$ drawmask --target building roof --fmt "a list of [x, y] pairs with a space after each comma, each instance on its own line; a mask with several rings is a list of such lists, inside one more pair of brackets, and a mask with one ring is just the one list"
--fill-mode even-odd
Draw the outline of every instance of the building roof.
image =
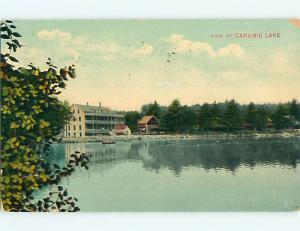
[[74, 104], [71, 106], [75, 106], [80, 108], [85, 111], [92, 110], [100, 110], [109, 112], [113, 112], [112, 111], [110, 108], [106, 107], [95, 106], [85, 105], [78, 104]]
[[127, 125], [123, 124], [118, 124], [116, 125], [115, 126], [115, 130], [122, 130], [129, 129], [130, 131], [130, 129]]
[[139, 122], [139, 124], [146, 124], [153, 118], [158, 121], [158, 119], [153, 115], [146, 115], [148, 116], [144, 116]]

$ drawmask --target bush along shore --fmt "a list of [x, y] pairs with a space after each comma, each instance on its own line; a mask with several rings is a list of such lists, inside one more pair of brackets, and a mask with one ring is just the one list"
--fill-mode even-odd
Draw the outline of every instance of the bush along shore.
[[250, 131], [231, 133], [225, 133], [209, 132], [198, 134], [150, 134], [144, 135], [138, 134], [132, 135], [106, 136], [108, 135], [89, 137], [66, 138], [62, 138], [59, 142], [66, 143], [71, 143], [94, 142], [101, 142], [105, 143], [106, 142], [111, 143], [111, 141], [115, 142], [118, 141], [122, 141], [127, 142], [125, 141], [144, 140], [182, 140], [186, 139], [195, 140], [230, 140], [246, 138], [264, 139], [283, 138], [287, 138], [296, 137], [300, 138], [300, 129], [288, 129], [279, 131], [277, 130], [265, 132], [254, 132], [256, 131], [250, 132]]

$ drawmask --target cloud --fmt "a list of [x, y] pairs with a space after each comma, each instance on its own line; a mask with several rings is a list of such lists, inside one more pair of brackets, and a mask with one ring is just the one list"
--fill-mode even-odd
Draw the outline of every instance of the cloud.
[[42, 49], [34, 47], [29, 47], [25, 44], [23, 44], [24, 46], [16, 52], [13, 56], [17, 58], [19, 61], [18, 63], [14, 63], [15, 66], [20, 67], [27, 67], [28, 64], [32, 63], [38, 67], [43, 68], [48, 67], [46, 66], [47, 58], [52, 55], [50, 55]]
[[118, 44], [114, 42], [106, 43], [90, 43], [86, 42], [84, 46], [80, 47], [83, 49], [85, 49], [89, 51], [95, 51], [109, 53], [115, 53], [120, 51], [121, 49], [121, 48]]
[[146, 44], [141, 47], [137, 49], [129, 49], [122, 47], [117, 43], [112, 41], [108, 42], [91, 42], [88, 38], [81, 36], [74, 36], [67, 32], [62, 31], [58, 29], [54, 29], [50, 30], [45, 29], [38, 32], [37, 35], [40, 39], [46, 40], [50, 40], [54, 42], [57, 42], [60, 47], [61, 52], [69, 56], [78, 62], [80, 56], [84, 53], [99, 53], [98, 59], [104, 61], [111, 61], [117, 58], [111, 55], [124, 51], [123, 55], [126, 57], [133, 58], [145, 57], [152, 54], [154, 50], [153, 46], [149, 44]]
[[180, 34], [174, 34], [169, 37], [169, 42], [174, 43], [176, 43], [184, 39], [184, 36]]
[[209, 43], [203, 42], [193, 41], [185, 39], [183, 35], [178, 34], [174, 34], [169, 37], [168, 42], [175, 46], [177, 53], [185, 54], [186, 53], [195, 54], [199, 54], [203, 53], [208, 54], [211, 58], [226, 57], [233, 57], [237, 59], [242, 59], [245, 57], [246, 53], [242, 47], [237, 44], [231, 44], [216, 51], [213, 48]]
[[54, 30], [43, 30], [38, 32], [38, 37], [42, 39], [49, 40], [67, 40], [71, 39], [72, 35], [70, 33], [61, 31], [57, 29], [52, 29]]
[[221, 48], [217, 51], [216, 56], [221, 57], [227, 57], [232, 56], [239, 59], [243, 59], [246, 55], [246, 54], [243, 48], [240, 46], [236, 44], [229, 44], [229, 45], [223, 48]]
[[157, 82], [157, 86], [161, 88], [176, 88], [181, 86], [182, 82], [177, 80], [161, 80]]
[[146, 44], [144, 46], [136, 50], [135, 51], [134, 53], [138, 55], [142, 55], [146, 56], [147, 55], [151, 55], [153, 53], [154, 49], [152, 45]]
[[54, 42], [57, 42], [61, 52], [66, 55], [77, 61], [78, 61], [82, 53], [99, 53], [103, 54], [103, 60], [109, 61], [108, 59], [112, 60], [112, 57], [108, 58], [109, 57], [104, 54], [109, 53], [109, 54], [118, 52], [122, 49], [117, 43], [113, 42], [91, 42], [85, 37], [79, 36], [75, 37], [71, 34], [57, 29], [49, 30], [44, 30], [38, 31], [37, 36], [41, 39], [46, 40], [50, 40]]
[[300, 19], [289, 19], [288, 21], [294, 26], [298, 28], [300, 28]]
[[273, 54], [268, 62], [267, 67], [268, 70], [271, 75], [271, 77], [284, 77], [299, 76], [299, 71], [297, 63], [295, 63], [295, 60], [291, 59], [286, 52], [282, 51], [278, 51]]
[[99, 60], [106, 61], [110, 61], [115, 60], [115, 57], [111, 56], [102, 56], [98, 57]]
[[63, 53], [68, 55], [72, 57], [74, 60], [78, 61], [80, 56], [80, 51], [79, 53], [76, 49], [70, 48], [65, 48], [64, 50], [63, 48]]
[[222, 82], [233, 81], [245, 81], [246, 77], [246, 73], [245, 72], [241, 72], [234, 70], [225, 70], [227, 71], [220, 72], [216, 74], [217, 76], [218, 81]]

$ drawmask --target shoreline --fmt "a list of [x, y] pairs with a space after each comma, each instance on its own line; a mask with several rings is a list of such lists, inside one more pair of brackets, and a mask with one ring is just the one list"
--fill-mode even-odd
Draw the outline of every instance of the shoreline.
[[131, 136], [121, 135], [107, 136], [107, 135], [91, 137], [66, 138], [62, 138], [61, 143], [78, 143], [97, 142], [101, 142], [109, 140], [114, 142], [119, 141], [125, 141], [123, 142], [138, 140], [198, 140], [230, 140], [247, 138], [264, 139], [281, 138], [285, 138], [300, 137], [300, 129], [295, 130], [289, 130], [278, 132], [260, 132], [262, 133], [257, 132], [249, 133], [245, 132], [237, 133], [218, 133], [196, 134], [164, 134], [130, 135]]

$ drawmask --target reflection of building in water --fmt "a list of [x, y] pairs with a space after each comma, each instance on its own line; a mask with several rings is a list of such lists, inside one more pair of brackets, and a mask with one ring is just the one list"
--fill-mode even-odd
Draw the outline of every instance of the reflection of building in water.
[[75, 151], [82, 153], [86, 153], [86, 149], [84, 144], [82, 143], [66, 143], [65, 146], [65, 157], [68, 162], [70, 160], [70, 156], [75, 153]]
[[72, 153], [73, 154], [77, 151], [81, 153], [85, 153], [90, 159], [91, 164], [101, 163], [114, 161], [117, 160], [125, 159], [128, 157], [127, 153], [130, 153], [131, 147], [131, 142], [117, 142], [117, 143], [113, 145], [98, 143], [99, 142], [95, 143], [71, 143], [65, 144], [65, 151], [66, 159], [69, 160]]
[[250, 140], [226, 141], [217, 143], [213, 141], [183, 140], [177, 142], [175, 141], [154, 141], [140, 144], [138, 151], [139, 157], [143, 162], [145, 168], [147, 169], [158, 170], [162, 168], [167, 168], [173, 171], [177, 176], [184, 168], [191, 167], [195, 167], [202, 168], [206, 170], [218, 170], [223, 169], [227, 171], [232, 172], [241, 167], [246, 167], [253, 168], [258, 165], [271, 166], [278, 166], [290, 168], [291, 167], [295, 168], [300, 161], [300, 142], [291, 139], [289, 143], [284, 140], [279, 140], [275, 142], [271, 142], [268, 140]]
[[145, 143], [141, 143], [138, 149], [138, 154], [141, 159], [145, 161], [149, 161], [153, 159], [153, 155], [152, 157], [149, 153], [149, 142], [143, 142]]
[[231, 172], [235, 172], [239, 167], [253, 168], [260, 165], [267, 166], [279, 166], [282, 168], [296, 167], [300, 162], [300, 144], [299, 139], [277, 140], [273, 142], [268, 140], [257, 140], [253, 139], [233, 141], [223, 141], [216, 143], [215, 141], [183, 140], [178, 141], [172, 140], [166, 140], [162, 141], [156, 140], [133, 141], [129, 142], [118, 141], [113, 145], [108, 145], [100, 143], [79, 143], [65, 144], [65, 150], [67, 159], [76, 151], [86, 153], [90, 158], [92, 166], [101, 165], [101, 169], [106, 163], [110, 163], [109, 168], [122, 161], [134, 160], [141, 160], [144, 168], [148, 170], [158, 171], [161, 169], [169, 169], [176, 175], [180, 175], [181, 171], [186, 168], [193, 167], [204, 169], [208, 171], [212, 170], [214, 171], [225, 170]]
[[119, 114], [106, 107], [102, 107], [100, 103], [99, 106], [80, 105], [78, 104], [74, 104], [71, 106], [71, 110], [73, 113], [73, 117], [68, 125], [66, 125], [63, 136], [68, 138], [72, 137], [77, 137], [96, 136], [106, 134], [110, 134], [114, 130], [116, 125], [120, 124], [124, 124], [124, 115]]

